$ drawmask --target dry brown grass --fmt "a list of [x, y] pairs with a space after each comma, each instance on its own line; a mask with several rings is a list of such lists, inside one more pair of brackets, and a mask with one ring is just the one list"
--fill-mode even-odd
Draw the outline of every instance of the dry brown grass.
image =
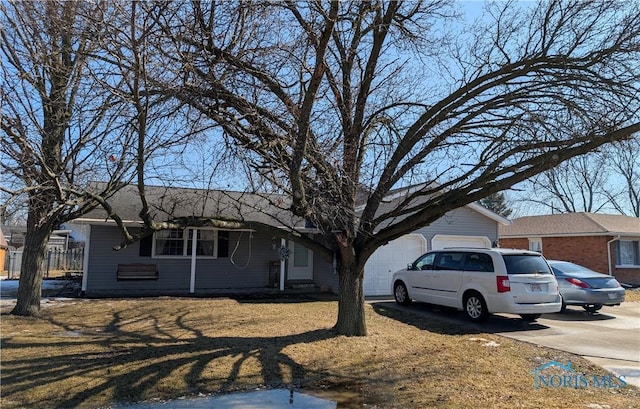
[[[151, 298], [122, 300], [72, 300], [47, 303], [39, 319], [2, 315], [2, 394], [0, 405], [3, 409], [68, 407], [93, 408], [117, 402], [175, 398], [179, 396], [227, 392], [264, 387], [295, 387], [313, 389], [351, 389], [354, 407], [346, 403], [340, 408], [361, 407], [365, 403], [381, 408], [584, 408], [591, 403], [613, 408], [638, 408], [640, 392], [637, 388], [607, 389], [533, 389], [533, 369], [549, 361], [570, 362], [579, 373], [604, 374], [604, 370], [576, 356], [458, 327], [397, 312], [379, 305], [366, 307], [369, 336], [349, 338], [335, 335], [330, 329], [336, 318], [336, 303], [332, 301], [290, 300], [259, 300]], [[499, 347], [488, 347], [480, 338], [498, 343]]]
[[640, 288], [637, 288], [633, 289], [627, 289], [625, 292], [625, 301], [629, 302], [633, 302], [640, 301]]

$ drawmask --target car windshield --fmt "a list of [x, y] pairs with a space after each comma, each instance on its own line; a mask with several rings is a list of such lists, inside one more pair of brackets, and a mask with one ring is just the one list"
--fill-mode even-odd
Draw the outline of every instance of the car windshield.
[[551, 274], [551, 271], [542, 256], [538, 255], [503, 255], [508, 275], [509, 274]]

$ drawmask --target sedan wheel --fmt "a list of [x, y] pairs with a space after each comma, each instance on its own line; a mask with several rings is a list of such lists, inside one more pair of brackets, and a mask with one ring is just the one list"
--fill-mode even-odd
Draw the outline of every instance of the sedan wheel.
[[410, 304], [411, 300], [409, 297], [407, 289], [404, 283], [403, 282], [399, 282], [395, 285], [394, 289], [394, 293], [395, 301], [399, 304], [403, 305], [407, 305]]
[[468, 319], [474, 322], [481, 322], [486, 321], [489, 317], [489, 313], [487, 309], [486, 302], [480, 294], [474, 292], [466, 296], [464, 300], [465, 310]]
[[561, 303], [561, 308], [559, 312], [562, 313], [564, 313], [566, 310], [567, 306], [565, 302], [563, 297], [561, 297], [562, 305]]

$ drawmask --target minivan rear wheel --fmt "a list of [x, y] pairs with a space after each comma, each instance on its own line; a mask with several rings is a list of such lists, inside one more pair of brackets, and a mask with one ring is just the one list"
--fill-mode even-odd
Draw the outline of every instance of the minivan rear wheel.
[[407, 288], [403, 282], [400, 281], [395, 284], [394, 289], [394, 295], [395, 301], [399, 304], [403, 305], [407, 305], [411, 303], [411, 300], [408, 294]]
[[486, 303], [484, 299], [478, 292], [473, 292], [466, 295], [464, 299], [464, 304], [465, 312], [469, 320], [473, 322], [482, 322], [487, 320], [490, 315], [487, 308]]

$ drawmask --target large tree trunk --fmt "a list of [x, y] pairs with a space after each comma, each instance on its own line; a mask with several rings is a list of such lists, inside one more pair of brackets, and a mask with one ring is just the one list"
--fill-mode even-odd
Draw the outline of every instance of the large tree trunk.
[[10, 314], [25, 316], [37, 316], [40, 310], [42, 283], [44, 274], [43, 265], [48, 239], [53, 227], [50, 223], [42, 223], [42, 217], [40, 213], [46, 213], [31, 210], [28, 215], [27, 228], [23, 253], [17, 298], [17, 302]]
[[364, 303], [363, 278], [364, 268], [357, 268], [353, 263], [352, 265], [340, 266], [338, 271], [339, 281], [339, 292], [338, 315], [337, 322], [334, 328], [339, 335], [354, 336], [367, 336]]

